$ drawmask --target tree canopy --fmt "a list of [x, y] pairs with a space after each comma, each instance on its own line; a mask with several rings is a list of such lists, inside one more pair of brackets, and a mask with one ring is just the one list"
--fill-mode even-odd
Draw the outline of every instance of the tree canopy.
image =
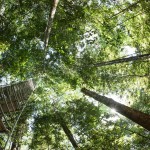
[[[36, 1], [20, 0], [16, 1], [12, 0], [2, 0], [0, 4], [0, 73], [1, 85], [10, 83], [19, 82], [32, 78], [36, 83], [36, 88], [29, 100], [15, 131], [12, 136], [12, 141], [16, 141], [20, 147], [27, 146], [27, 149], [39, 150], [52, 149], [69, 150], [73, 149], [93, 150], [138, 149], [148, 150], [150, 146], [150, 132], [131, 120], [121, 115], [116, 111], [109, 108], [82, 93], [81, 89], [86, 88], [92, 91], [97, 91], [97, 94], [112, 98], [119, 103], [149, 115], [150, 113], [150, 59], [150, 14], [150, 1], [146, 0], [75, 0], [44, 0]], [[4, 146], [5, 136], [0, 134], [0, 144]]]

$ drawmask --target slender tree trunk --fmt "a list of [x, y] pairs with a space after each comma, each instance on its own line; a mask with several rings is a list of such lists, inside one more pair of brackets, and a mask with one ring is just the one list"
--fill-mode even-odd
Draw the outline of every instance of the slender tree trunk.
[[16, 142], [13, 142], [11, 148], [11, 150], [18, 150], [18, 147]]
[[134, 61], [145, 59], [149, 59], [150, 58], [150, 54], [142, 54], [144, 55], [139, 55], [126, 58], [111, 60], [112, 61], [101, 62], [93, 64], [87, 65], [90, 67], [100, 67], [110, 65], [122, 63]]
[[50, 145], [48, 145], [48, 150], [50, 150]]
[[119, 113], [128, 118], [136, 123], [140, 125], [146, 129], [150, 131], [150, 115], [144, 113], [129, 107], [119, 103], [110, 98], [103, 96], [99, 95], [95, 92], [89, 90], [85, 88], [82, 88], [81, 91], [82, 92], [86, 95], [87, 95], [102, 103], [107, 106], [111, 108], [113, 108]]
[[70, 141], [73, 147], [76, 149], [78, 148], [78, 146], [73, 136], [73, 135], [66, 124], [62, 117], [59, 116], [60, 122], [60, 124], [64, 131], [66, 135]]
[[144, 0], [138, 0], [138, 1], [134, 3], [123, 9], [117, 13], [113, 15], [108, 19], [110, 19], [124, 12], [130, 10], [128, 9], [132, 9], [132, 8], [137, 6], [139, 2], [140, 4], [140, 2]]
[[53, 6], [51, 12], [50, 12], [48, 21], [47, 26], [45, 31], [44, 44], [44, 48], [46, 49], [48, 45], [49, 40], [49, 36], [51, 31], [53, 21], [56, 11], [59, 0], [53, 0], [54, 2], [53, 1]]
[[45, 70], [46, 66], [45, 62], [46, 58], [46, 55], [48, 51], [47, 48], [49, 40], [49, 38], [52, 26], [54, 18], [58, 4], [59, 0], [53, 0], [53, 5], [51, 10], [50, 11], [50, 12], [47, 25], [45, 30], [44, 41], [44, 55], [45, 59], [44, 57], [44, 62], [43, 75], [44, 73], [46, 69]]

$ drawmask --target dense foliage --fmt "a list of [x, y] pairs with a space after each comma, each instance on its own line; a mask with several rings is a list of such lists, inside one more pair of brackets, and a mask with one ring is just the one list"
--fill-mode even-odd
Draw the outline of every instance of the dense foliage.
[[[145, 54], [150, 54], [150, 18], [149, 14], [150, 10], [150, 1], [146, 0], [75, 0], [63, 0], [59, 1], [51, 29], [48, 46], [44, 48], [44, 37], [49, 15], [53, 6], [53, 0], [27, 1], [29, 0], [21, 1], [7, 0], [0, 3], [0, 76], [2, 81], [8, 78], [9, 82], [13, 82], [25, 80], [32, 78], [36, 81], [37, 87], [29, 101], [29, 105], [25, 111], [13, 137], [17, 137], [19, 126], [24, 131], [18, 137], [17, 141], [23, 145], [28, 145], [30, 149], [40, 150], [51, 149], [55, 149], [64, 150], [73, 148], [62, 127], [62, 122], [66, 124], [68, 128], [71, 132], [80, 149], [91, 150], [106, 150], [125, 149], [148, 150], [150, 146], [150, 137], [149, 132], [131, 121], [126, 119], [99, 103], [83, 95], [79, 90], [83, 87], [87, 87], [91, 89], [96, 90], [102, 95], [108, 95], [131, 107], [146, 113], [150, 113], [150, 68], [150, 58], [135, 60], [129, 62], [112, 64], [105, 66], [98, 66], [99, 63], [117, 59], [121, 59], [133, 56], [137, 56]], [[21, 140], [24, 136], [28, 140]]]

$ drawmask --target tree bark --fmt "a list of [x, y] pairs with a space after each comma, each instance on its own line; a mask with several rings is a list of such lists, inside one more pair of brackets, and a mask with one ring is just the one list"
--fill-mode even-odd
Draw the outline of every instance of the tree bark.
[[89, 90], [85, 88], [82, 88], [81, 91], [83, 93], [86, 95], [87, 95], [93, 98], [101, 103], [102, 103], [107, 106], [111, 108], [113, 108], [119, 113], [136, 123], [140, 125], [146, 129], [150, 131], [150, 115], [139, 111], [124, 105], [117, 102], [110, 98], [103, 96], [99, 95], [95, 92]]
[[13, 142], [11, 148], [11, 150], [18, 150], [18, 144], [15, 142]]
[[53, 21], [56, 11], [56, 10], [59, 0], [54, 0], [52, 9], [49, 15], [48, 23], [45, 31], [44, 44], [44, 49], [46, 49], [48, 45], [49, 40], [49, 36], [51, 31]]
[[66, 135], [70, 141], [73, 147], [76, 149], [78, 148], [78, 146], [73, 136], [73, 135], [66, 124], [62, 117], [59, 116], [60, 122], [60, 124], [64, 131]]
[[142, 54], [144, 55], [139, 55], [126, 58], [111, 60], [112, 61], [101, 62], [89, 65], [87, 66], [94, 67], [99, 67], [111, 65], [116, 64], [128, 62], [140, 60], [145, 59], [149, 59], [150, 58], [150, 54]]

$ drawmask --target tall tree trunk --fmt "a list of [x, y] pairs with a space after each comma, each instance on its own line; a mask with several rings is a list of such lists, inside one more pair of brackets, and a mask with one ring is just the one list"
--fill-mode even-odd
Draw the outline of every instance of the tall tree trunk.
[[50, 150], [50, 145], [48, 145], [48, 150]]
[[132, 4], [131, 4], [127, 7], [123, 9], [117, 13], [113, 15], [108, 19], [110, 19], [118, 15], [127, 11], [131, 9], [133, 9], [133, 7], [137, 7], [140, 2], [144, 0], [138, 0], [138, 1]]
[[56, 11], [56, 10], [59, 0], [53, 0], [53, 6], [50, 12], [48, 21], [47, 26], [45, 31], [44, 44], [44, 48], [46, 49], [48, 45], [49, 40], [49, 36], [51, 31], [53, 21]]
[[110, 98], [103, 96], [99, 95], [95, 92], [89, 90], [85, 88], [82, 88], [81, 91], [82, 92], [86, 95], [87, 95], [93, 98], [101, 103], [102, 103], [107, 106], [111, 108], [113, 108], [119, 113], [128, 118], [136, 123], [140, 125], [146, 129], [150, 131], [150, 115], [144, 113], [129, 107], [119, 103]]
[[110, 65], [122, 63], [133, 61], [135, 61], [145, 59], [149, 59], [150, 58], [150, 54], [142, 54], [144, 55], [139, 55], [126, 58], [112, 60], [110, 61], [101, 62], [93, 64], [87, 65], [90, 67], [100, 67]]
[[[47, 25], [45, 30], [44, 41], [44, 55], [45, 59], [44, 57], [44, 61], [45, 63], [46, 57], [46, 55], [48, 51], [47, 48], [49, 40], [49, 38], [52, 26], [54, 18], [58, 4], [59, 0], [53, 0], [53, 5], [51, 10], [50, 11], [50, 12]], [[46, 64], [44, 63], [44, 67], [43, 70], [44, 72], [42, 73], [43, 75], [46, 69], [44, 68], [46, 68]]]
[[11, 150], [18, 150], [18, 144], [15, 142], [13, 142], [11, 148]]
[[0, 144], [0, 150], [4, 150], [3, 149]]
[[69, 129], [66, 123], [63, 118], [59, 116], [60, 122], [60, 124], [64, 131], [66, 135], [70, 141], [73, 147], [76, 149], [78, 148], [78, 146], [73, 136], [73, 135]]

